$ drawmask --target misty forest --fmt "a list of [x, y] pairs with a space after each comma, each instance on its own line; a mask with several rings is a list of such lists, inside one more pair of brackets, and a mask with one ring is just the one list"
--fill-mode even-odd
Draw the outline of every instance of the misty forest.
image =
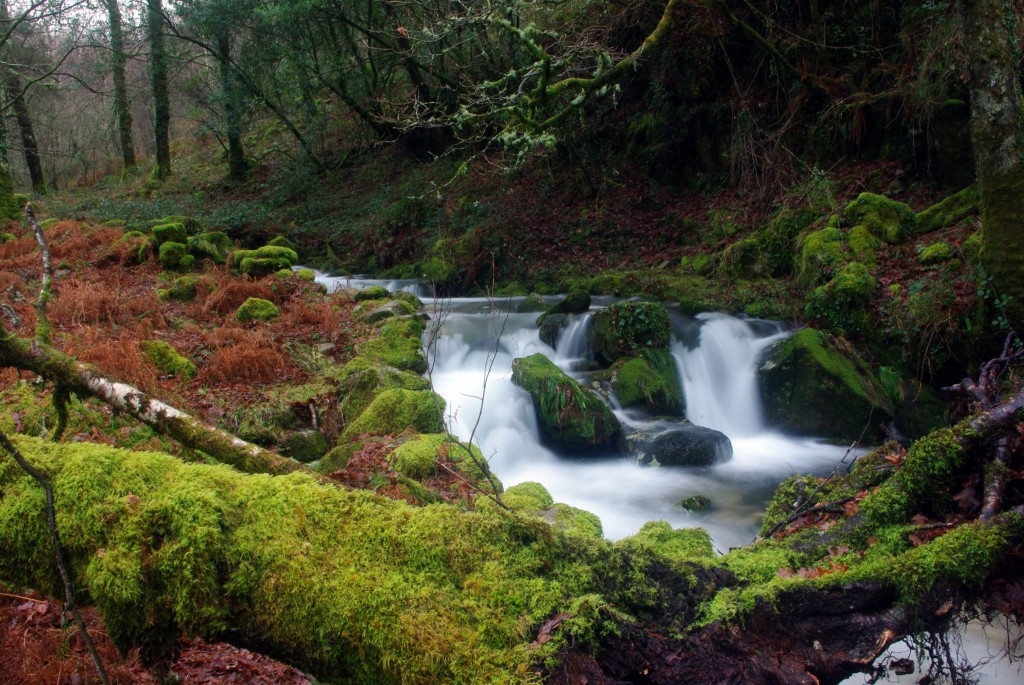
[[1024, 678], [1024, 226], [1024, 1], [996, 0], [0, 0], [0, 682], [26, 685], [212, 683], [589, 684], [1010, 684]]

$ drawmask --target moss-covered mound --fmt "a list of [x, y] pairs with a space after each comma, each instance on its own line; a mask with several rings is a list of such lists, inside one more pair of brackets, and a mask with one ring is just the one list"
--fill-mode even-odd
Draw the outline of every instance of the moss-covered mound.
[[764, 403], [765, 416], [769, 424], [797, 433], [849, 440], [855, 440], [864, 436], [871, 440], [879, 435], [879, 426], [888, 422], [894, 414], [893, 407], [868, 369], [840, 353], [823, 333], [809, 328], [800, 331], [772, 348], [758, 371], [759, 382]]
[[[52, 444], [29, 438], [16, 439], [22, 451], [53, 479], [61, 531], [76, 579], [103, 614], [111, 638], [123, 649], [141, 645], [150, 655], [165, 653], [183, 633], [213, 637], [229, 631], [334, 682], [533, 683], [539, 663], [564, 649], [568, 641], [591, 643], [618, 618], [601, 607], [613, 606], [655, 609], [663, 599], [648, 568], [668, 563], [655, 550], [627, 555], [592, 536], [562, 535], [537, 519], [510, 517], [491, 508], [469, 513], [453, 505], [414, 507], [367, 493], [325, 486], [306, 476], [246, 476], [224, 467], [185, 464], [164, 454], [123, 451], [103, 446]], [[18, 587], [35, 587], [57, 596], [61, 592], [44, 523], [42, 490], [9, 459], [0, 459], [0, 579]], [[543, 644], [532, 644], [540, 624], [563, 612], [566, 624]], [[631, 577], [633, 589], [617, 590]]]
[[443, 416], [446, 402], [439, 395], [427, 390], [389, 389], [378, 394], [357, 419], [348, 425], [342, 437], [343, 442], [364, 434], [398, 434], [410, 428], [422, 433], [439, 433], [444, 431]]
[[861, 193], [856, 200], [848, 204], [844, 210], [844, 218], [849, 226], [863, 225], [876, 237], [892, 245], [902, 244], [917, 231], [917, 215], [910, 207], [900, 202], [872, 193]]
[[426, 361], [421, 338], [424, 328], [423, 322], [415, 317], [403, 317], [396, 319], [388, 319], [381, 327], [379, 337], [359, 344], [356, 349], [357, 354], [373, 359], [398, 369], [410, 371], [420, 374], [426, 372]]
[[418, 435], [400, 445], [393, 454], [394, 467], [397, 472], [410, 478], [420, 480], [435, 475], [438, 461], [454, 463], [455, 467], [472, 482], [479, 482], [490, 479], [501, 489], [500, 482], [490, 471], [488, 465], [479, 448], [456, 442], [446, 433]]
[[156, 244], [161, 246], [166, 243], [171, 242], [181, 244], [187, 244], [188, 240], [187, 232], [184, 224], [175, 222], [159, 224], [152, 227], [152, 234]]
[[140, 346], [148, 360], [159, 370], [163, 373], [187, 380], [193, 377], [196, 372], [196, 366], [191, 360], [181, 354], [166, 342], [157, 340], [148, 340], [142, 342]]
[[955, 224], [968, 216], [979, 213], [979, 195], [977, 185], [972, 185], [924, 210], [917, 215], [917, 226], [918, 232], [924, 233], [944, 228]]
[[667, 314], [663, 306], [656, 303], [627, 301], [616, 303], [609, 307], [594, 314], [592, 341], [595, 357], [599, 362], [610, 365], [620, 358], [637, 356], [648, 350], [667, 350], [671, 336], [671, 325]]
[[612, 384], [616, 396], [623, 407], [643, 407], [655, 414], [678, 415], [684, 411], [684, 401], [681, 385], [674, 358], [665, 350], [649, 350], [641, 356], [626, 360], [615, 368]]
[[158, 253], [161, 266], [166, 269], [171, 269], [186, 270], [191, 268], [194, 263], [195, 259], [188, 251], [188, 245], [179, 242], [169, 241], [160, 244]]
[[844, 335], [869, 335], [873, 329], [874, 323], [869, 306], [873, 302], [877, 281], [866, 266], [858, 262], [851, 262], [845, 266], [827, 283], [814, 289], [807, 298], [805, 305], [805, 316], [829, 329]]
[[347, 423], [359, 417], [377, 394], [386, 390], [399, 389], [421, 391], [430, 389], [429, 381], [425, 378], [409, 371], [403, 371], [371, 358], [360, 356], [347, 363], [337, 375], [338, 384], [337, 393], [342, 420]]
[[233, 247], [231, 240], [225, 233], [219, 231], [190, 236], [187, 240], [187, 244], [191, 253], [198, 258], [209, 258], [215, 263], [221, 265], [226, 264], [228, 256]]
[[581, 386], [541, 353], [524, 358], [518, 358], [513, 361], [512, 380], [530, 394], [537, 416], [541, 434], [546, 440], [568, 449], [579, 450], [610, 447], [619, 434], [620, 427], [617, 419], [597, 395]]
[[250, 297], [237, 309], [235, 316], [238, 321], [243, 323], [251, 321], [267, 321], [276, 318], [280, 313], [279, 309], [271, 302], [262, 298]]

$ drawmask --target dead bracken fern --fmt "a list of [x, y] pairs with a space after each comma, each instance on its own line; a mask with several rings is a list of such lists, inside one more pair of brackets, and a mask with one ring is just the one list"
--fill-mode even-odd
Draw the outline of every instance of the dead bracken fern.
[[269, 285], [259, 281], [246, 280], [240, 281], [224, 282], [206, 301], [205, 305], [207, 310], [222, 315], [231, 314], [248, 299], [254, 297], [274, 301], [278, 299]]
[[134, 339], [110, 339], [99, 329], [91, 327], [82, 327], [74, 337], [70, 336], [63, 346], [66, 353], [101, 369], [105, 374], [149, 392], [153, 391], [157, 384], [157, 373], [141, 351], [138, 341]]
[[269, 382], [280, 378], [285, 370], [286, 364], [284, 358], [272, 347], [260, 344], [257, 340], [244, 340], [235, 344], [215, 350], [198, 376], [200, 382], [228, 383], [239, 382], [254, 383]]

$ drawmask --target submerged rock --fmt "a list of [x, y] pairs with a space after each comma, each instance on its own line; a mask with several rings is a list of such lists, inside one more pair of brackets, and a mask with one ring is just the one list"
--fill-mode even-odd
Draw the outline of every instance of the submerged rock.
[[656, 466], [708, 466], [729, 461], [733, 455], [732, 443], [727, 436], [719, 431], [709, 428], [695, 425], [684, 419], [673, 420], [671, 426], [659, 432], [653, 433], [641, 431], [625, 436], [627, 447], [641, 464]]
[[544, 439], [560, 447], [576, 451], [609, 448], [621, 431], [619, 422], [608, 408], [595, 393], [583, 387], [542, 354], [538, 353], [525, 358], [518, 358], [513, 361], [512, 381], [530, 394], [536, 413], [541, 434]]

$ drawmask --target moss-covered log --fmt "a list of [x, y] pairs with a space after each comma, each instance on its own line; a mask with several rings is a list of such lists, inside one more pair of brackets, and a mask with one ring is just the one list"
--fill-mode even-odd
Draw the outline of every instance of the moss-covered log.
[[299, 463], [252, 444], [195, 418], [190, 415], [146, 394], [137, 388], [111, 379], [93, 366], [79, 362], [46, 344], [20, 338], [3, 330], [0, 325], [0, 367], [13, 367], [35, 373], [66, 391], [82, 397], [94, 397], [146, 424], [158, 432], [169, 436], [187, 447], [198, 450], [245, 472], [279, 474], [308, 470]]

